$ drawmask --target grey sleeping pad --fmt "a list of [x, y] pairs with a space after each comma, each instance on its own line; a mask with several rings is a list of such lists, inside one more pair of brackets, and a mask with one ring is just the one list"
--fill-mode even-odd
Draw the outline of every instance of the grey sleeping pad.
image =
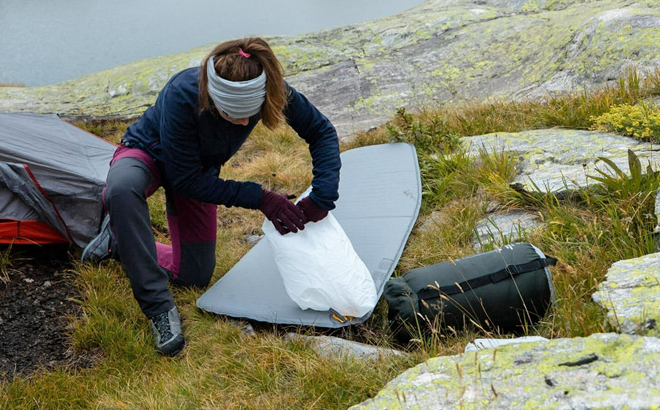
[[384, 292], [389, 308], [389, 316], [400, 336], [411, 336], [420, 329], [428, 328], [428, 324], [460, 328], [471, 324], [485, 329], [512, 332], [520, 331], [527, 325], [537, 322], [544, 315], [554, 299], [551, 275], [548, 266], [556, 263], [555, 259], [547, 257], [536, 247], [528, 243], [516, 243], [488, 252], [412, 270], [386, 283]]
[[[339, 191], [340, 196], [335, 209], [331, 211], [344, 230], [356, 252], [370, 271], [379, 298], [398, 261], [417, 217], [421, 203], [421, 181], [416, 151], [413, 145], [402, 143], [394, 143], [356, 148], [343, 152]], [[302, 310], [287, 294], [282, 278], [275, 263], [275, 255], [266, 240], [260, 240], [249, 252], [206, 292], [197, 300], [197, 306], [207, 311], [229, 316], [274, 323], [336, 328], [364, 322], [372, 312], [363, 317], [341, 320], [331, 311]]]

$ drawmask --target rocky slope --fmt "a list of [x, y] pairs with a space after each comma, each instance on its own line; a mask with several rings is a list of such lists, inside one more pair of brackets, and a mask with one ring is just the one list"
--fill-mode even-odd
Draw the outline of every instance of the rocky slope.
[[[479, 101], [495, 98], [530, 98], [603, 85], [617, 78], [632, 66], [642, 72], [660, 66], [660, 2], [649, 0], [636, 1], [616, 0], [430, 0], [417, 7], [397, 15], [362, 24], [295, 36], [268, 38], [284, 65], [290, 83], [305, 94], [333, 121], [342, 136], [384, 123], [398, 107], [417, 107], [468, 100]], [[197, 65], [213, 44], [178, 54], [143, 60], [56, 85], [34, 88], [0, 88], [0, 111], [54, 112], [66, 117], [99, 117], [122, 118], [139, 116], [154, 101], [158, 92], [171, 75], [184, 68]]]

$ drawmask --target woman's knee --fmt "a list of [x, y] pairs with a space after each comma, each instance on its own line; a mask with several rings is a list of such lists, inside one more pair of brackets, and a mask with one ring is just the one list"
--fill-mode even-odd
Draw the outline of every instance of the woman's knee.
[[141, 186], [145, 187], [150, 184], [152, 177], [147, 165], [138, 159], [128, 157], [130, 158], [122, 158], [116, 161], [110, 168], [107, 178], [107, 185], [114, 187]]
[[112, 203], [129, 205], [135, 201], [143, 201], [146, 197], [145, 192], [151, 181], [151, 176], [149, 172], [139, 160], [131, 158], [124, 158], [117, 161], [111, 168], [108, 174], [104, 195], [106, 204], [111, 205]]

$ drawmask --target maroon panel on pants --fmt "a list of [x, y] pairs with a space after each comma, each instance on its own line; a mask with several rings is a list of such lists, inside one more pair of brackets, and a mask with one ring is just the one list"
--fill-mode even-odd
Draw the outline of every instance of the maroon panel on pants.
[[[188, 243], [215, 243], [217, 235], [217, 205], [206, 203], [193, 199], [174, 194], [166, 190], [168, 202], [174, 206], [168, 206], [167, 218], [171, 245], [156, 242], [158, 265], [164, 268], [172, 274], [171, 280], [177, 279], [181, 271], [182, 255], [182, 248]], [[153, 181], [146, 190], [145, 197], [149, 197], [160, 187], [161, 179], [160, 173], [153, 158], [147, 153], [139, 149], [121, 146], [115, 152], [111, 164], [122, 158], [128, 157], [138, 159], [147, 166], [152, 175]], [[211, 258], [214, 262], [214, 255], [197, 255], [202, 261]], [[201, 275], [210, 275], [210, 272], [197, 272]], [[213, 263], [201, 264], [208, 265], [212, 267]]]
[[[171, 251], [168, 252], [161, 246], [159, 250], [159, 264], [162, 262], [168, 266], [161, 265], [169, 270], [172, 274], [172, 279], [176, 279], [181, 269], [181, 248], [187, 243], [195, 243], [206, 242], [215, 243], [217, 235], [217, 205], [205, 203], [196, 200], [180, 196], [172, 193], [169, 200], [173, 202], [173, 209], [167, 215], [170, 232], [170, 236], [172, 243]], [[163, 256], [167, 255], [170, 258], [161, 260], [160, 252], [164, 250]]]

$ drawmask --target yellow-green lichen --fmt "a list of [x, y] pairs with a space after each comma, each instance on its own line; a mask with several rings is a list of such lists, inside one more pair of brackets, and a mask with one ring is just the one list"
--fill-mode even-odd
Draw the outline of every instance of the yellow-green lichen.
[[[325, 76], [338, 64], [351, 60], [355, 62], [359, 76], [371, 83], [350, 100], [359, 102], [326, 113], [333, 118], [386, 117], [399, 107], [463, 99], [510, 96], [522, 89], [542, 86], [560, 72], [571, 74], [578, 81], [604, 81], [629, 60], [647, 62], [657, 59], [660, 52], [656, 44], [660, 28], [636, 25], [630, 18], [640, 16], [654, 18], [660, 14], [659, 10], [640, 7], [632, 8], [623, 0], [549, 2], [530, 0], [521, 7], [534, 13], [521, 14], [502, 6], [479, 6], [466, 2], [446, 2], [433, 0], [398, 15], [352, 26], [320, 31], [299, 36], [269, 37], [269, 41], [284, 67], [290, 82], [299, 89], [305, 89], [305, 81], [312, 82], [310, 88], [318, 89], [318, 84], [331, 87], [333, 82]], [[21, 110], [95, 116], [138, 115], [155, 100], [157, 93], [171, 75], [184, 68], [197, 65], [213, 45], [208, 45], [184, 53], [140, 61], [69, 82], [47, 87], [20, 89], [0, 87], [0, 110]]]
[[[401, 398], [406, 397], [405, 408], [423, 408], [428, 402], [440, 407], [460, 406], [465, 409], [498, 408], [508, 405], [512, 408], [547, 409], [560, 408], [556, 398], [557, 394], [568, 397], [579, 397], [580, 402], [589, 403], [590, 409], [609, 405], [612, 399], [626, 397], [654, 402], [660, 397], [658, 370], [641, 363], [657, 363], [660, 358], [660, 351], [657, 339], [623, 335], [605, 334], [582, 338], [553, 340], [543, 343], [524, 343], [450, 357], [432, 359], [391, 382], [390, 387], [383, 390], [375, 398], [355, 408], [374, 409], [392, 408], [405, 403]], [[586, 357], [593, 358], [580, 365], [569, 365]], [[442, 395], [430, 384], [443, 386]], [[593, 389], [598, 389], [599, 395], [593, 395]]]

